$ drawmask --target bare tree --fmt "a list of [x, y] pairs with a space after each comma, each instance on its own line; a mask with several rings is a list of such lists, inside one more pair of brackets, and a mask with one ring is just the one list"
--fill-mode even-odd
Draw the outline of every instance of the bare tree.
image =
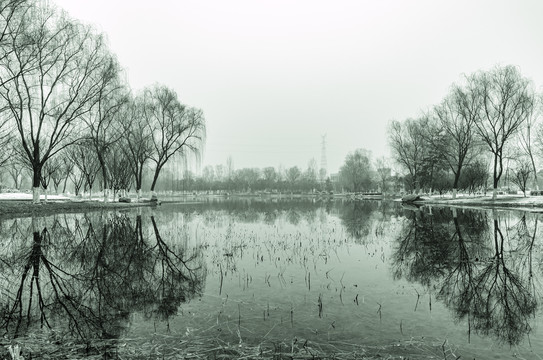
[[229, 191], [231, 189], [233, 185], [233, 179], [235, 171], [234, 166], [233, 160], [232, 156], [228, 156], [226, 162], [226, 177], [228, 185], [227, 187]]
[[12, 49], [0, 62], [0, 71], [2, 79], [13, 78], [8, 82], [0, 84], [0, 97], [6, 102], [9, 113], [15, 123], [20, 144], [31, 165], [33, 174], [33, 202], [39, 202], [39, 187], [44, 163], [64, 148], [77, 141], [80, 133], [81, 117], [88, 113], [95, 101], [97, 90], [97, 76], [104, 64], [103, 57], [105, 44], [103, 38], [94, 34], [91, 28], [77, 23], [70, 19], [63, 13], [45, 6], [36, 6], [24, 13], [27, 26], [23, 32], [13, 32], [9, 34]]
[[532, 112], [533, 106], [533, 94], [530, 81], [522, 76], [517, 68], [512, 66], [497, 67], [487, 72], [480, 72], [468, 77], [468, 88], [470, 92], [479, 93], [482, 98], [482, 109], [475, 123], [478, 133], [493, 155], [493, 199], [496, 199], [498, 185], [503, 172], [504, 146], [523, 126]]
[[[20, 32], [24, 25], [22, 20], [27, 9], [31, 5], [32, 1], [28, 0], [0, 0], [0, 62], [8, 57], [12, 49], [10, 39], [15, 33]], [[11, 149], [10, 143], [14, 141], [13, 131], [15, 130], [7, 107], [3, 103], [0, 107], [0, 148], [5, 149]], [[10, 160], [13, 155], [11, 151], [3, 151], [0, 154], [0, 167], [6, 165]], [[13, 76], [4, 72], [0, 72], [0, 85], [13, 80]]]
[[123, 150], [129, 163], [132, 174], [134, 177], [137, 196], [137, 201], [140, 202], [143, 177], [143, 170], [151, 155], [152, 149], [152, 135], [144, 114], [144, 103], [142, 97], [136, 97], [124, 106], [120, 114], [123, 134]]
[[302, 173], [299, 167], [295, 166], [293, 166], [286, 171], [286, 180], [290, 183], [291, 187], [291, 191], [292, 190], [296, 188], [296, 184], [299, 180], [302, 174]]
[[16, 188], [20, 190], [23, 180], [23, 175], [28, 175], [32, 173], [32, 168], [24, 151], [19, 145], [18, 141], [14, 141], [9, 144], [7, 151], [9, 154], [9, 160], [6, 166], [8, 170]]
[[114, 199], [116, 196], [118, 191], [126, 191], [130, 188], [132, 181], [132, 173], [131, 169], [130, 162], [125, 153], [121, 149], [117, 148], [110, 152], [109, 152], [107, 160], [108, 172], [109, 177], [107, 181], [111, 184], [114, 194], [113, 192]]
[[104, 202], [108, 202], [108, 191], [106, 158], [111, 150], [112, 146], [120, 140], [126, 133], [120, 123], [119, 118], [119, 114], [121, 110], [127, 103], [129, 99], [127, 90], [120, 77], [121, 69], [117, 60], [104, 49], [104, 65], [99, 72], [95, 73], [97, 89], [96, 101], [88, 113], [83, 117], [87, 126], [89, 143], [93, 146], [95, 154], [100, 165], [103, 191], [104, 191]]
[[233, 177], [234, 171], [234, 165], [232, 156], [228, 156], [226, 162], [226, 175], [228, 180], [229, 180]]
[[[28, 23], [26, 16], [27, 11], [36, 6], [35, 0], [0, 0], [0, 59], [3, 59], [11, 53], [13, 49], [11, 40], [18, 34], [24, 30]], [[0, 84], [13, 80], [13, 77], [2, 74], [2, 78], [0, 80]]]
[[92, 189], [97, 175], [100, 170], [100, 165], [97, 158], [92, 150], [93, 150], [93, 145], [88, 142], [90, 141], [82, 141], [68, 148], [68, 157], [78, 170], [71, 176], [75, 186], [76, 196], [84, 182], [86, 188], [89, 189], [89, 198], [92, 198]]
[[373, 171], [371, 161], [371, 153], [364, 149], [358, 149], [352, 153], [350, 153], [346, 156], [345, 161], [340, 170], [339, 176], [341, 181], [348, 190], [355, 192], [359, 192], [365, 190], [369, 190], [373, 181]]
[[53, 163], [57, 164], [58, 169], [51, 174], [51, 179], [53, 183], [56, 193], [58, 194], [61, 183], [64, 182], [62, 192], [63, 194], [66, 190], [67, 181], [75, 166], [73, 162], [68, 158], [68, 153], [66, 148], [62, 151], [53, 158], [49, 160], [54, 162]]
[[376, 172], [379, 186], [382, 193], [386, 194], [390, 188], [392, 177], [392, 172], [387, 159], [382, 157], [376, 159], [375, 164]]
[[486, 194], [486, 186], [489, 176], [488, 163], [481, 159], [476, 159], [465, 166], [460, 179], [459, 187], [465, 191], [467, 190], [469, 194], [473, 194], [479, 190], [485, 190]]
[[389, 125], [388, 131], [389, 139], [389, 143], [392, 149], [392, 153], [396, 161], [404, 167], [408, 172], [412, 189], [418, 194], [421, 184], [421, 179], [429, 149], [428, 145], [425, 141], [423, 134], [422, 120], [407, 119], [402, 123], [398, 121], [392, 121]]
[[526, 193], [528, 181], [532, 173], [532, 164], [530, 160], [522, 159], [517, 161], [517, 165], [513, 173], [513, 177], [511, 181], [518, 186], [523, 193], [524, 197], [526, 197]]
[[438, 118], [439, 126], [445, 138], [447, 146], [443, 147], [441, 154], [452, 171], [454, 175], [453, 190], [453, 198], [456, 198], [460, 178], [462, 169], [466, 162], [468, 162], [474, 153], [476, 141], [475, 124], [477, 117], [481, 110], [482, 102], [478, 92], [468, 88], [465, 89], [457, 85], [453, 85], [451, 92], [441, 103], [433, 109]]
[[[539, 119], [543, 118], [543, 94], [539, 93], [535, 97], [533, 114], [529, 122], [533, 126], [529, 129], [530, 133], [525, 136], [530, 139], [533, 133], [535, 135], [532, 141], [531, 145], [537, 155], [542, 156], [543, 154], [543, 122], [538, 122]], [[534, 188], [539, 191], [539, 185], [537, 175], [538, 172], [534, 161], [532, 164], [534, 168]]]
[[13, 181], [13, 182], [15, 189], [19, 190], [21, 187], [22, 183], [22, 179], [25, 173], [28, 169], [25, 165], [19, 162], [15, 161], [11, 162], [10, 162], [6, 165], [7, 169], [7, 170]]
[[[0, 61], [6, 59], [12, 51], [11, 40], [15, 33], [21, 32], [24, 27], [23, 19], [26, 11], [29, 7], [32, 1], [18, 0], [0, 0]], [[5, 165], [12, 164], [13, 152], [13, 143], [16, 138], [13, 135], [14, 128], [10, 114], [7, 107], [3, 103], [0, 107], [0, 148], [7, 149], [11, 151], [3, 151], [0, 155], [0, 167]], [[14, 75], [4, 72], [0, 72], [0, 84], [5, 84], [13, 80]], [[15, 188], [18, 184], [17, 177], [15, 180]], [[9, 169], [14, 169], [10, 165]]]
[[48, 199], [48, 188], [51, 181], [55, 177], [57, 172], [59, 172], [62, 165], [60, 161], [56, 158], [50, 158], [42, 167], [40, 183], [44, 190], [45, 198], [46, 203]]
[[[277, 181], [278, 177], [277, 175], [278, 175], [274, 167], [267, 167], [263, 169], [262, 173], [266, 188], [270, 189], [274, 186]], [[219, 180], [220, 182], [220, 176], [219, 178], [218, 176]]]
[[176, 93], [172, 90], [164, 86], [155, 86], [146, 90], [144, 96], [145, 100], [144, 113], [152, 134], [153, 151], [151, 155], [151, 159], [154, 163], [154, 174], [151, 186], [151, 191], [153, 192], [159, 175], [161, 170], [166, 163], [174, 154], [180, 153], [188, 157], [189, 153], [198, 155], [203, 145], [205, 138], [205, 122], [203, 114], [201, 110], [193, 108], [188, 108], [180, 103]]
[[75, 167], [74, 167], [73, 171], [69, 173], [69, 178], [72, 182], [74, 186], [75, 194], [77, 197], [80, 193], [80, 190], [83, 185], [85, 181], [85, 177], [83, 173], [79, 168]]
[[519, 132], [519, 145], [523, 152], [528, 158], [532, 168], [531, 172], [533, 176], [533, 189], [539, 190], [537, 175], [536, 159], [536, 155], [540, 134], [538, 130], [537, 123], [538, 119], [542, 116], [543, 112], [541, 95], [537, 94], [532, 94], [533, 100], [532, 98], [533, 105], [530, 113], [526, 120], [524, 125]]

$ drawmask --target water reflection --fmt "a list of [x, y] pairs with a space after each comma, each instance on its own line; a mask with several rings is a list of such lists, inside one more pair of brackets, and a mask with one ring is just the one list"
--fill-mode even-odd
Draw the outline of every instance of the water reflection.
[[221, 218], [227, 217], [229, 222], [246, 223], [257, 223], [262, 222], [268, 225], [273, 225], [280, 218], [285, 215], [287, 222], [291, 224], [296, 225], [303, 221], [310, 223], [317, 221], [319, 211], [325, 206], [328, 212], [333, 208], [332, 201], [325, 203], [319, 200], [311, 198], [306, 198], [294, 200], [288, 199], [276, 199], [240, 198], [227, 200], [215, 199], [211, 199], [195, 204], [182, 204], [182, 210], [184, 214], [203, 214], [205, 217], [205, 225], [216, 225], [222, 223], [224, 219]]
[[355, 202], [351, 202], [340, 209], [339, 216], [348, 234], [349, 234], [354, 238], [359, 240], [368, 235], [371, 229], [371, 215], [374, 208], [373, 203], [357, 201]]
[[[479, 348], [495, 343], [494, 338], [513, 346], [530, 336], [541, 297], [542, 262], [541, 232], [538, 216], [520, 213], [421, 208], [411, 211], [393, 203], [370, 201], [283, 201], [247, 199], [236, 201], [176, 205], [164, 204], [158, 209], [137, 212], [58, 216], [41, 219], [17, 219], [0, 222], [0, 323], [6, 339], [18, 337], [26, 340], [38, 334], [54, 334], [54, 339], [77, 339], [78, 344], [90, 344], [99, 352], [131, 358], [138, 350], [156, 346], [156, 336], [165, 341], [155, 352], [160, 359], [166, 352], [179, 357], [180, 341], [184, 344], [204, 343], [210, 354], [223, 344], [258, 346], [265, 342], [281, 344], [303, 338], [313, 344], [382, 344], [390, 342], [388, 334], [407, 337], [436, 330], [436, 338], [466, 345], [463, 334], [491, 335], [473, 340], [473, 346]], [[434, 301], [433, 314], [425, 314], [421, 305], [415, 313], [408, 299], [413, 288]], [[442, 302], [460, 325], [441, 329], [449, 317]], [[201, 301], [185, 302], [203, 293], [206, 280], [207, 287]], [[387, 311], [377, 312], [376, 303]]]
[[139, 215], [132, 218], [126, 214], [95, 214], [76, 216], [62, 216], [44, 219], [16, 219], [10, 224], [2, 223], [3, 243], [1, 250], [0, 261], [2, 296], [0, 300], [0, 324], [7, 338], [25, 337], [41, 328], [54, 328], [57, 335], [63, 338], [67, 336], [84, 341], [102, 339], [118, 339], [125, 328], [129, 325], [130, 315], [138, 311], [148, 317], [166, 321], [177, 312], [180, 304], [202, 293], [206, 272], [200, 253], [178, 246], [163, 237], [154, 217], [144, 218]]
[[534, 215], [529, 219], [525, 213], [517, 219], [509, 213], [485, 212], [459, 212], [455, 209], [441, 209], [433, 212], [423, 211], [407, 212], [403, 228], [397, 237], [393, 258], [393, 271], [396, 278], [402, 277], [414, 282], [418, 282], [437, 291], [437, 298], [443, 301], [454, 314], [457, 319], [466, 321], [468, 328], [468, 337], [472, 331], [485, 335], [491, 334], [500, 341], [513, 345], [519, 344], [531, 331], [530, 322], [534, 317], [538, 304], [540, 287], [535, 284], [533, 264], [535, 241], [537, 234], [538, 215]]

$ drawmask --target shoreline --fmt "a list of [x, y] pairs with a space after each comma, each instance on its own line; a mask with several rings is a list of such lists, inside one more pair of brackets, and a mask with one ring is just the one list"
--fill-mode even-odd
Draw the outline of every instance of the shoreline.
[[[412, 202], [406, 202], [406, 204], [412, 204], [418, 206], [430, 206], [451, 207], [462, 208], [485, 209], [517, 210], [537, 213], [538, 212], [543, 212], [543, 196], [528, 196], [524, 197], [523, 195], [498, 195], [497, 199], [493, 200], [491, 196], [463, 197], [457, 197], [457, 199], [437, 197], [421, 197], [421, 200], [417, 200]], [[402, 201], [400, 198], [394, 201]]]
[[69, 199], [65, 200], [52, 200], [35, 204], [28, 200], [0, 199], [0, 218], [6, 218], [32, 216], [39, 216], [68, 213], [82, 213], [90, 211], [125, 209], [156, 206], [149, 203], [129, 203], [111, 202], [105, 203], [97, 201], [73, 201]]
[[[32, 216], [42, 216], [51, 214], [74, 213], [82, 213], [90, 211], [131, 209], [141, 207], [153, 207], [158, 205], [147, 202], [132, 203], [114, 202], [105, 202], [94, 200], [76, 200], [68, 198], [53, 199], [36, 204], [27, 199], [0, 199], [0, 218]], [[499, 195], [495, 201], [489, 196], [465, 197], [461, 196], [456, 198], [423, 196], [420, 200], [409, 202], [404, 202], [399, 198], [394, 199], [388, 198], [382, 199], [351, 199], [347, 196], [343, 197], [330, 197], [330, 199], [347, 199], [353, 201], [379, 200], [401, 202], [407, 205], [413, 205], [419, 207], [426, 206], [486, 209], [517, 210], [531, 212], [543, 212], [543, 196]], [[214, 198], [214, 196], [198, 196], [189, 203], [198, 203], [207, 198]], [[161, 204], [178, 203], [174, 200], [163, 199]], [[283, 198], [299, 199], [302, 197], [288, 197]], [[254, 198], [264, 198], [259, 195], [253, 195]], [[252, 196], [246, 195], [242, 198], [247, 198]], [[319, 198], [318, 196], [306, 196], [311, 197]], [[236, 195], [229, 198], [236, 198]], [[179, 203], [186, 203], [184, 200]]]

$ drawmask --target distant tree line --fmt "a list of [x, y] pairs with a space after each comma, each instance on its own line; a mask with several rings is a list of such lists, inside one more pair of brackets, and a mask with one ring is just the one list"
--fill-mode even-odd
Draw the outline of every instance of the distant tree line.
[[[310, 160], [306, 169], [302, 169], [296, 166], [285, 169], [281, 168], [277, 169], [275, 167], [234, 169], [232, 160], [230, 157], [226, 165], [208, 166], [203, 168], [200, 176], [196, 176], [188, 170], [184, 172], [183, 178], [180, 182], [181, 190], [188, 191], [244, 192], [248, 193], [258, 191], [287, 192], [307, 193], [317, 191], [332, 191], [332, 186], [329, 178], [323, 179], [314, 159]], [[176, 189], [179, 190], [179, 184]]]
[[154, 191], [161, 172], [173, 157], [198, 156], [205, 138], [205, 121], [202, 111], [182, 104], [175, 91], [163, 85], [156, 84], [136, 93], [131, 92], [122, 68], [108, 47], [105, 36], [69, 17], [64, 11], [39, 0], [0, 0], [0, 145], [3, 150], [0, 154], [0, 165], [3, 175], [9, 175], [17, 188], [25, 176], [31, 179], [34, 202], [39, 202], [40, 188], [47, 190], [50, 185], [66, 187], [68, 182], [72, 183], [76, 193], [83, 189], [90, 191], [97, 187], [104, 191], [104, 200], [108, 200], [109, 192], [133, 188], [140, 194], [144, 177], [152, 172], [150, 190]]
[[240, 192], [249, 193], [258, 192], [308, 193], [323, 192], [382, 192], [397, 191], [399, 179], [394, 176], [387, 160], [382, 158], [373, 161], [370, 151], [359, 149], [346, 156], [345, 162], [338, 173], [327, 176], [325, 169], [318, 169], [316, 161], [312, 158], [305, 169], [295, 166], [288, 168], [276, 167], [234, 169], [232, 158], [228, 160], [226, 165], [206, 166], [198, 176], [187, 169], [184, 173], [182, 179], [173, 184], [173, 190], [189, 192], [198, 191], [227, 192], [225, 193]]
[[479, 71], [463, 77], [461, 83], [452, 85], [449, 92], [441, 102], [417, 118], [390, 122], [388, 129], [388, 137], [393, 156], [404, 180], [404, 189], [417, 193], [423, 190], [429, 192], [440, 192], [451, 191], [454, 198], [459, 190], [468, 192], [485, 191], [491, 186], [494, 199], [504, 178], [525, 192], [527, 188], [538, 189], [537, 168], [539, 159], [543, 153], [543, 124], [539, 120], [542, 108], [541, 94], [537, 94], [531, 81], [522, 75], [516, 66], [497, 66], [487, 71]]

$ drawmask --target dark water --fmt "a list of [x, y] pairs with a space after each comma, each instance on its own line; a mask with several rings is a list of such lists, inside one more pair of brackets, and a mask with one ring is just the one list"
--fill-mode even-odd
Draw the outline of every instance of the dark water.
[[355, 357], [433, 359], [543, 359], [542, 299], [543, 261], [542, 225], [538, 214], [508, 211], [433, 209], [410, 210], [389, 202], [262, 201], [249, 200], [212, 202], [201, 204], [166, 204], [156, 209], [145, 208], [127, 212], [98, 212], [3, 220], [0, 224], [0, 306], [2, 338], [0, 354], [8, 359], [16, 344], [23, 358], [193, 358], [324, 357], [351, 358]]

